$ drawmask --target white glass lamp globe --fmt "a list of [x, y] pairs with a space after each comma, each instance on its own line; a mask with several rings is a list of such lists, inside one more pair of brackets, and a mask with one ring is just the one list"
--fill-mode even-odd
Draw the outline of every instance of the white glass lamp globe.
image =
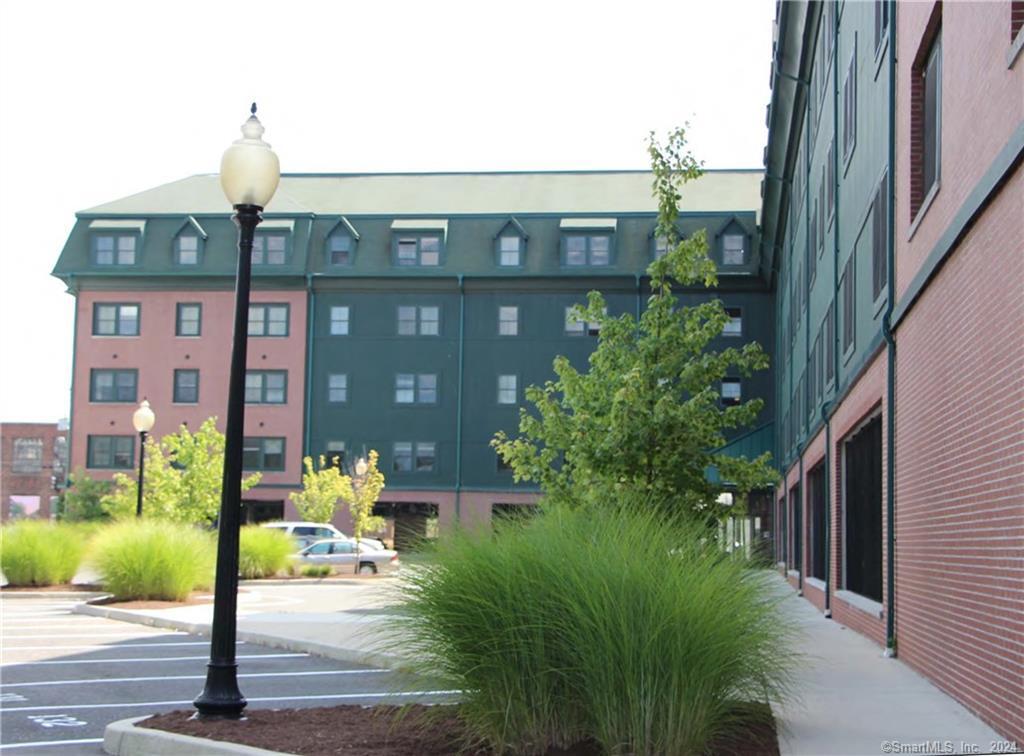
[[364, 458], [360, 457], [356, 463], [355, 467], [355, 471], [358, 476], [362, 476], [366, 474], [368, 467], [366, 460]]
[[263, 208], [268, 204], [277, 188], [280, 177], [280, 167], [278, 158], [267, 143], [261, 138], [265, 130], [255, 114], [256, 109], [255, 102], [252, 106], [252, 114], [241, 127], [243, 138], [237, 140], [224, 152], [221, 163], [220, 178], [223, 191], [232, 206], [251, 205]]
[[148, 400], [143, 400], [140, 404], [139, 408], [134, 412], [132, 420], [135, 430], [140, 433], [149, 432], [155, 424], [155, 413], [151, 410]]

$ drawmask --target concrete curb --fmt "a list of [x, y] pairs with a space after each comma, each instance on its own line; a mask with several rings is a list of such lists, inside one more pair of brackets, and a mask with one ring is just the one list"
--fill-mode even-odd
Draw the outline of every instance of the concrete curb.
[[135, 727], [136, 723], [149, 717], [136, 717], [113, 722], [105, 727], [103, 746], [104, 752], [113, 756], [179, 756], [184, 753], [194, 756], [243, 756], [275, 756], [282, 753], [223, 741], [212, 740], [141, 727]]
[[[405, 660], [399, 655], [387, 652], [348, 648], [301, 639], [287, 638], [246, 630], [238, 630], [235, 635], [237, 640], [293, 652], [306, 653], [350, 663], [393, 669], [400, 668]], [[177, 630], [208, 637], [211, 633], [209, 623], [192, 623], [164, 617], [155, 617], [127, 610], [111, 608], [86, 602], [71, 608], [73, 613], [91, 615], [126, 622], [173, 630]]]
[[0, 599], [28, 598], [35, 599], [47, 598], [56, 599], [78, 599], [84, 601], [92, 600], [111, 595], [101, 591], [11, 591], [3, 588], [0, 592]]
[[271, 585], [329, 585], [333, 583], [355, 583], [383, 581], [396, 579], [396, 575], [374, 575], [376, 576], [348, 577], [312, 578], [269, 578], [240, 580], [238, 585], [246, 587], [255, 587]]

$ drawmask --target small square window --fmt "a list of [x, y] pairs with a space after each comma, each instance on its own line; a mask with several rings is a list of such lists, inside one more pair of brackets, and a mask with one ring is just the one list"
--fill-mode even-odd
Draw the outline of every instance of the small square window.
[[723, 406], [734, 406], [741, 404], [741, 381], [737, 378], [723, 378], [721, 385], [721, 402]]
[[243, 441], [243, 470], [281, 471], [285, 470], [285, 439], [280, 437], [246, 437]]
[[397, 264], [403, 266], [412, 266], [417, 264], [417, 240], [414, 238], [410, 239], [404, 238], [398, 240], [397, 247]]
[[137, 398], [137, 370], [131, 369], [114, 370], [94, 369], [90, 371], [90, 402], [135, 402]]
[[248, 336], [253, 337], [288, 337], [289, 304], [254, 304], [249, 307]]
[[439, 335], [439, 307], [435, 306], [424, 306], [419, 308], [419, 331], [420, 335]]
[[199, 236], [189, 233], [178, 235], [176, 245], [176, 262], [180, 265], [196, 265], [199, 261]]
[[328, 378], [328, 401], [331, 403], [343, 403], [347, 401], [347, 393], [348, 387], [347, 374], [330, 374]]
[[412, 442], [395, 442], [393, 445], [393, 472], [411, 472], [413, 464]]
[[723, 265], [728, 266], [737, 266], [745, 264], [745, 236], [740, 234], [726, 234], [722, 237], [723, 259]]
[[173, 393], [173, 403], [187, 403], [191, 404], [198, 403], [199, 399], [199, 371], [194, 369], [175, 369], [173, 376], [174, 380]]
[[30, 474], [42, 472], [43, 454], [43, 438], [15, 438], [13, 442], [12, 472], [18, 474]]
[[327, 466], [332, 466], [342, 470], [345, 460], [346, 446], [344, 441], [328, 441], [326, 445], [325, 456]]
[[726, 324], [723, 330], [723, 335], [728, 336], [742, 336], [742, 312], [740, 308], [725, 308], [725, 312], [729, 316], [729, 320]]
[[595, 236], [590, 238], [590, 265], [603, 266], [610, 264], [610, 238], [606, 236]]
[[661, 235], [653, 237], [653, 256], [656, 260], [664, 257], [669, 252], [669, 246], [668, 237]]
[[420, 249], [419, 264], [422, 266], [437, 266], [440, 262], [440, 238], [435, 236], [425, 236], [420, 239]]
[[331, 236], [328, 242], [328, 261], [330, 265], [350, 265], [352, 261], [351, 255], [352, 249], [352, 238], [346, 234], [339, 233]]
[[415, 461], [416, 467], [416, 472], [429, 472], [434, 470], [435, 466], [435, 444], [432, 442], [418, 442], [416, 445], [416, 457]]
[[136, 236], [116, 236], [117, 244], [117, 265], [134, 265], [136, 261]]
[[568, 335], [584, 335], [586, 329], [586, 325], [584, 321], [576, 316], [575, 311], [575, 306], [570, 306], [565, 308], [565, 333]]
[[350, 308], [347, 306], [332, 306], [330, 309], [330, 335], [349, 335], [349, 322]]
[[566, 264], [572, 266], [581, 266], [586, 265], [586, 260], [587, 238], [583, 236], [568, 236], [566, 239]]
[[91, 435], [87, 437], [87, 467], [95, 469], [114, 469], [129, 470], [134, 469], [135, 436], [126, 436]]
[[513, 405], [517, 403], [517, 375], [498, 375], [498, 404]]
[[395, 383], [395, 402], [399, 404], [411, 404], [415, 402], [415, 374], [396, 374]]
[[419, 374], [417, 377], [417, 386], [416, 401], [420, 404], [433, 404], [437, 402], [437, 374]]
[[498, 328], [499, 335], [506, 336], [514, 336], [518, 335], [519, 318], [519, 308], [516, 306], [499, 306], [499, 330]]
[[257, 233], [254, 238], [251, 259], [252, 265], [285, 265], [287, 256], [287, 238], [284, 234], [262, 233]]
[[138, 304], [107, 304], [95, 303], [93, 313], [93, 335], [110, 336], [138, 336], [140, 308]]
[[397, 329], [399, 335], [416, 335], [417, 331], [417, 308], [414, 306], [398, 306], [398, 316]]
[[196, 337], [201, 335], [201, 304], [197, 303], [178, 303], [176, 306], [176, 331], [175, 335], [181, 337]]
[[250, 370], [246, 372], [245, 387], [245, 403], [250, 404], [286, 404], [287, 371], [260, 371]]
[[522, 237], [515, 235], [506, 235], [499, 238], [499, 264], [502, 266], [519, 266], [521, 263], [521, 257]]

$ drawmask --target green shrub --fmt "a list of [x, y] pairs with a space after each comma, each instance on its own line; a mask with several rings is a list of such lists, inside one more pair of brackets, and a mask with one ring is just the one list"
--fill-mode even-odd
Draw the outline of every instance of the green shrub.
[[332, 568], [328, 565], [307, 565], [302, 567], [301, 574], [304, 577], [311, 577], [318, 578], [327, 576], [331, 574]]
[[270, 577], [287, 567], [291, 555], [295, 549], [294, 541], [283, 530], [252, 525], [241, 528], [240, 535], [240, 552], [239, 559], [240, 573], [243, 578], [249, 579]]
[[608, 753], [663, 754], [701, 754], [710, 740], [768, 716], [766, 709], [750, 703], [785, 700], [789, 691], [793, 626], [779, 610], [780, 593], [773, 593], [770, 575], [724, 555], [714, 546], [714, 532], [697, 525], [671, 523], [649, 510], [626, 507], [598, 511], [553, 509], [522, 523], [504, 525], [497, 534], [463, 531], [441, 539], [430, 566], [407, 574], [402, 590], [408, 604], [400, 616], [402, 643], [415, 671], [442, 676], [452, 688], [463, 690], [461, 712], [471, 736], [499, 752], [538, 753], [593, 737]]
[[133, 520], [109, 526], [96, 536], [92, 558], [104, 587], [120, 600], [142, 599], [180, 601], [186, 599], [192, 590], [209, 587], [212, 583], [216, 551], [213, 535], [189, 525], [154, 520]]
[[44, 586], [69, 583], [79, 568], [84, 551], [84, 542], [76, 531], [68, 526], [42, 521], [24, 520], [4, 527], [0, 533], [0, 567], [11, 586]]

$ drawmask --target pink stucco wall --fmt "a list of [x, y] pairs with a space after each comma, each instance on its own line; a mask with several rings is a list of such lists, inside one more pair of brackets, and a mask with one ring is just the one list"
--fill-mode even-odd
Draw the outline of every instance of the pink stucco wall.
[[[233, 291], [81, 291], [78, 296], [72, 431], [71, 468], [86, 467], [87, 435], [135, 435], [131, 420], [136, 403], [93, 403], [89, 401], [90, 369], [138, 369], [138, 400], [148, 399], [157, 418], [153, 433], [157, 437], [178, 431], [182, 423], [195, 430], [209, 416], [216, 416], [219, 430], [225, 429], [234, 297]], [[297, 484], [301, 478], [305, 372], [306, 298], [304, 290], [261, 290], [252, 292], [251, 302], [286, 303], [290, 305], [289, 337], [249, 339], [247, 364], [250, 369], [288, 370], [287, 401], [282, 405], [246, 407], [245, 435], [286, 437], [285, 472], [264, 472], [262, 484]], [[93, 304], [98, 302], [140, 303], [140, 336], [92, 336]], [[173, 370], [199, 369], [199, 404], [173, 404]], [[175, 337], [176, 303], [201, 303], [203, 309], [200, 337]], [[287, 499], [286, 489], [261, 487], [246, 493], [246, 499]], [[114, 471], [88, 470], [94, 478], [109, 478]]]

